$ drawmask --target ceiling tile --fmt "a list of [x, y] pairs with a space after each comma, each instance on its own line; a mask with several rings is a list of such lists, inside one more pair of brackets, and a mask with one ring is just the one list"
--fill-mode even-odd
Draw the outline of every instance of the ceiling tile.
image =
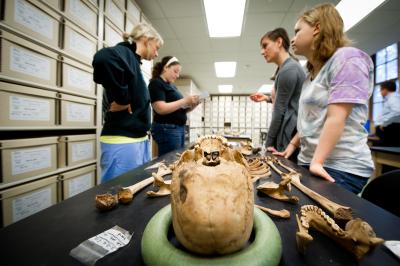
[[398, 26], [397, 22], [399, 21], [399, 11], [384, 11], [378, 10], [372, 13], [358, 24], [349, 30], [349, 35], [351, 32], [368, 33], [377, 33], [388, 30], [391, 31], [393, 25], [396, 29]]
[[317, 5], [325, 3], [331, 3], [334, 5], [335, 5], [341, 1], [339, 0], [299, 0], [295, 0], [290, 8], [289, 12], [290, 11], [293, 12], [297, 12], [297, 16], [301, 15], [304, 11], [309, 9]]
[[183, 50], [182, 46], [179, 40], [175, 39], [165, 39], [164, 44], [159, 50], [159, 54], [171, 54], [171, 55], [180, 51], [184, 51]]
[[152, 19], [151, 22], [155, 29], [162, 35], [163, 39], [176, 39], [177, 37], [173, 29], [170, 25], [167, 19]]
[[185, 17], [192, 17], [203, 16], [204, 12], [203, 1], [195, 0], [158, 0], [158, 2], [162, 9], [165, 15], [170, 18]]
[[247, 12], [250, 13], [257, 13], [276, 12], [286, 12], [292, 5], [292, 3], [296, 0], [250, 0], [248, 1]]
[[180, 41], [182, 45], [185, 52], [189, 53], [196, 52], [196, 53], [200, 52], [210, 52], [210, 50], [211, 48], [209, 39], [199, 38], [183, 38], [185, 39], [180, 39]]
[[136, 2], [140, 7], [143, 12], [147, 18], [151, 20], [154, 19], [164, 18], [165, 17], [160, 6], [159, 5], [157, 1], [153, 0], [152, 1], [146, 0], [135, 0]]
[[[340, 0], [248, 0], [241, 38], [215, 39], [209, 39], [204, 9], [201, 0], [136, 0], [145, 14], [165, 39], [165, 45], [160, 51], [158, 61], [165, 55], [173, 55], [178, 57], [182, 64], [182, 75], [192, 78], [200, 89], [207, 90], [213, 93], [218, 93], [217, 85], [225, 81], [215, 77], [214, 61], [237, 61], [237, 75], [228, 81], [234, 84], [234, 93], [251, 93], [258, 89], [261, 84], [270, 83], [269, 79], [275, 71], [276, 65], [266, 63], [265, 59], [261, 56], [259, 43], [260, 39], [266, 32], [278, 27], [283, 27], [288, 31], [289, 37], [293, 37], [293, 27], [298, 17], [304, 10], [325, 2], [337, 4]], [[370, 54], [400, 39], [400, 21], [399, 17], [400, 5], [400, 0], [388, 0], [372, 14], [348, 32], [349, 37], [355, 41], [354, 46], [358, 47]]]
[[183, 38], [192, 37], [208, 39], [209, 38], [208, 33], [208, 31], [204, 17], [190, 17], [186, 18], [169, 18], [170, 25], [172, 26], [178, 38]]
[[193, 63], [208, 63], [210, 64], [214, 62], [214, 58], [213, 55], [207, 52], [199, 53], [196, 51], [194, 51], [189, 54], [189, 55]]
[[283, 13], [269, 13], [251, 14], [247, 14], [245, 17], [244, 27], [242, 31], [243, 37], [245, 37], [249, 35], [257, 35], [261, 37], [262, 35], [271, 30], [280, 26], [283, 19], [285, 15], [285, 13], [281, 12]]
[[238, 37], [236, 38], [213, 38], [210, 40], [211, 46], [211, 51], [214, 52], [235, 52], [239, 50], [240, 44], [240, 38]]

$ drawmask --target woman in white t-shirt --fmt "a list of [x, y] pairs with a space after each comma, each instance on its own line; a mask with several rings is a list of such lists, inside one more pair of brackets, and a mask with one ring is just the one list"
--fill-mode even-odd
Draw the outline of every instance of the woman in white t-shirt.
[[321, 4], [307, 11], [300, 17], [295, 26], [295, 35], [292, 41], [293, 50], [296, 54], [305, 56], [308, 60], [307, 64], [308, 74], [304, 83], [299, 103], [298, 132], [288, 145], [284, 152], [275, 154], [289, 157], [298, 145], [301, 150], [298, 157], [298, 164], [309, 167], [310, 172], [329, 181], [337, 183], [346, 189], [355, 193], [359, 193], [373, 172], [373, 164], [370, 150], [367, 144], [367, 132], [363, 126], [368, 118], [368, 100], [371, 94], [373, 86], [373, 63], [369, 56], [361, 50], [351, 47], [346, 47], [349, 42], [343, 31], [343, 21], [338, 12], [332, 4]]

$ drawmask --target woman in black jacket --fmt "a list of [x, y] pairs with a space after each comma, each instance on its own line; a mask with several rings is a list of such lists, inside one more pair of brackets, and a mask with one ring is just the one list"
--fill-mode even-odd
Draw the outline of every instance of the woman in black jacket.
[[161, 36], [150, 26], [146, 24], [140, 24], [134, 27], [130, 34], [123, 33], [124, 42], [119, 43], [115, 46], [101, 49], [95, 55], [92, 63], [94, 70], [94, 81], [104, 86], [103, 100], [104, 122], [100, 139], [101, 145], [101, 153], [102, 183], [133, 169], [150, 160], [150, 151], [147, 133], [150, 128], [150, 96], [140, 68], [141, 60], [152, 60], [158, 55], [157, 50], [164, 44]]

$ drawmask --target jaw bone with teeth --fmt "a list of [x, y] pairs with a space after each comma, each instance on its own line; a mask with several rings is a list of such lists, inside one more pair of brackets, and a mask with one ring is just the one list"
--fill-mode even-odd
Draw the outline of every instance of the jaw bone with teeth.
[[352, 219], [345, 224], [345, 229], [340, 228], [333, 219], [318, 207], [314, 205], [305, 205], [301, 207], [300, 216], [296, 215], [298, 230], [296, 234], [296, 238], [298, 249], [301, 253], [305, 253], [306, 250], [313, 238], [309, 233], [309, 229], [313, 228], [329, 237], [353, 254], [360, 260], [364, 255], [380, 244], [385, 241], [381, 238], [377, 237], [372, 227], [366, 222], [358, 218]]

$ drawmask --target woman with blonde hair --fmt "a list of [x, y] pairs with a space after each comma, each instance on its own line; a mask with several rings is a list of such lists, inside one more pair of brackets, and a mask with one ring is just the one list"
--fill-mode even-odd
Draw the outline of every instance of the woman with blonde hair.
[[134, 27], [131, 33], [123, 33], [123, 41], [114, 46], [101, 49], [95, 55], [92, 63], [94, 70], [93, 76], [96, 83], [102, 84], [105, 90], [103, 96], [104, 123], [100, 139], [101, 143], [101, 163], [102, 175], [101, 182], [105, 182], [114, 177], [118, 176], [143, 164], [150, 160], [149, 142], [147, 133], [151, 127], [150, 115], [150, 96], [140, 68], [141, 59], [151, 60], [158, 56], [157, 50], [163, 45], [163, 40], [152, 26], [142, 23]]
[[349, 41], [343, 31], [343, 21], [335, 7], [330, 4], [321, 4], [307, 11], [299, 18], [295, 26], [295, 35], [291, 41], [294, 52], [307, 58], [307, 64], [308, 74], [303, 86], [299, 102], [298, 132], [284, 151], [276, 154], [288, 157], [292, 154], [296, 147], [300, 146], [300, 152], [298, 158], [298, 163], [309, 167], [310, 172], [329, 181], [337, 183], [346, 189], [355, 193], [359, 193], [373, 172], [373, 164], [370, 150], [367, 144], [367, 132], [363, 126], [368, 118], [368, 100], [371, 94], [373, 86], [373, 63], [369, 56], [361, 50], [352, 47], [348, 47]]

